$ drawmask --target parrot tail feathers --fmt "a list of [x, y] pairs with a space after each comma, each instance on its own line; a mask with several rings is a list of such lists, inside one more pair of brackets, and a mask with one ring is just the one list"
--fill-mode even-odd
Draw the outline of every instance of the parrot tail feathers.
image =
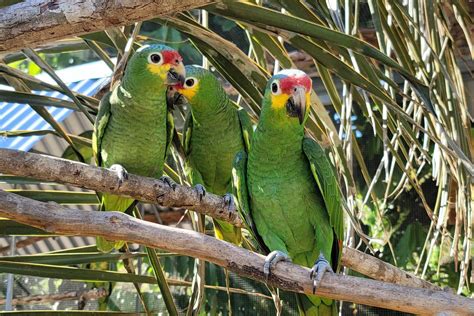
[[242, 242], [242, 236], [241, 229], [223, 221], [217, 220], [213, 220], [214, 227], [215, 237], [220, 240], [224, 240], [240, 246]]
[[111, 252], [113, 249], [117, 249], [117, 250], [123, 247], [125, 243], [124, 241], [109, 241], [102, 237], [96, 237], [96, 246], [98, 250], [102, 252], [107, 253]]
[[329, 301], [325, 299], [324, 300], [316, 296], [311, 295], [311, 296], [306, 295], [302, 294], [296, 294], [299, 311], [300, 316], [337, 316], [338, 314], [337, 306], [337, 302], [333, 300]]

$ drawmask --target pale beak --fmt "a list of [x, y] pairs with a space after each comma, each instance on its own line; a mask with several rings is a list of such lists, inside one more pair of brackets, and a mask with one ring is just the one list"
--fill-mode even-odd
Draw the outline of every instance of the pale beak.
[[174, 85], [170, 85], [167, 89], [166, 101], [167, 103], [168, 109], [172, 110], [175, 106], [182, 106], [186, 103], [184, 100], [184, 96], [178, 92], [178, 91]]
[[169, 71], [168, 71], [166, 84], [169, 85], [175, 85], [179, 83], [184, 86], [185, 76], [185, 68], [183, 62], [178, 62], [180, 63], [176, 65], [172, 65]]
[[286, 109], [289, 116], [294, 117], [298, 117], [300, 125], [304, 120], [306, 112], [306, 89], [302, 86], [295, 86], [292, 91], [291, 95], [286, 104]]

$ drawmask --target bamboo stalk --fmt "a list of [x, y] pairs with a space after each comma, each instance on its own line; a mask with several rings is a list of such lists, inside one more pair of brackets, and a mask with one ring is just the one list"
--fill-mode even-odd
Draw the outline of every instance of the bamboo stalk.
[[[194, 231], [170, 227], [143, 221], [118, 212], [98, 212], [67, 209], [55, 203], [43, 203], [2, 191], [0, 191], [0, 215], [22, 223], [62, 235], [101, 236], [111, 240], [123, 240], [202, 259], [223, 267], [240, 275], [260, 281], [266, 280], [263, 270], [264, 256], [202, 234]], [[325, 273], [316, 294], [323, 297], [396, 310], [423, 315], [431, 315], [445, 313], [452, 315], [466, 315], [474, 313], [474, 300], [442, 291], [409, 287], [355, 277]], [[280, 262], [272, 271], [267, 283], [286, 290], [308, 294], [312, 294], [313, 286], [309, 269], [286, 262]]]

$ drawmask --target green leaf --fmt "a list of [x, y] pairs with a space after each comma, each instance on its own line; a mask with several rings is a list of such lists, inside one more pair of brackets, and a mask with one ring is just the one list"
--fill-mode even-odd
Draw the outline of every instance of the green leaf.
[[73, 280], [87, 282], [123, 282], [130, 283], [134, 282], [141, 283], [152, 284], [156, 283], [155, 278], [149, 276], [128, 274], [129, 273], [121, 273], [112, 271], [96, 270], [85, 269], [53, 265], [13, 262], [0, 260], [0, 273], [10, 273], [18, 275], [27, 275], [39, 277], [63, 279]]
[[[156, 252], [155, 249], [149, 247], [145, 247], [155, 278], [155, 280], [159, 287], [168, 312], [169, 314], [174, 316], [178, 314], [176, 305], [175, 305], [173, 297], [166, 279], [163, 269]], [[140, 212], [136, 206], [133, 211], [136, 218], [142, 219]]]
[[44, 202], [52, 201], [61, 204], [86, 205], [97, 205], [99, 202], [96, 193], [90, 192], [65, 191], [53, 190], [34, 190], [12, 189], [8, 189], [5, 191], [17, 194], [21, 196]]
[[87, 110], [84, 104], [81, 103], [81, 102], [69, 88], [59, 77], [55, 72], [52, 67], [48, 64], [33, 50], [29, 48], [23, 49], [23, 53], [42, 69], [50, 76], [55, 80], [57, 84], [61, 87], [66, 95], [70, 97], [77, 106], [80, 111], [85, 115], [92, 124], [94, 124], [94, 119]]
[[7, 236], [7, 235], [30, 236], [51, 236], [55, 234], [48, 233], [40, 229], [32, 227], [27, 225], [21, 224], [11, 220], [5, 219], [0, 218], [0, 235]]
[[118, 261], [127, 258], [138, 258], [147, 256], [143, 253], [132, 253], [128, 254], [120, 253], [113, 253], [91, 252], [78, 252], [72, 253], [50, 254], [52, 253], [21, 256], [5, 256], [0, 259], [3, 261], [16, 262], [58, 265], [73, 265], [90, 263], [95, 262], [101, 262]]
[[21, 103], [33, 105], [38, 106], [51, 106], [71, 109], [77, 111], [77, 106], [72, 102], [53, 97], [24, 92], [12, 91], [4, 90], [0, 90], [0, 101], [8, 102], [13, 103]]

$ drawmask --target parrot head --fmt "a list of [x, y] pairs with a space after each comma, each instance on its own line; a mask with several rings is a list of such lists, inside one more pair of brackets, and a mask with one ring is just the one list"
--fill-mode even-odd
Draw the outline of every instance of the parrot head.
[[163, 85], [168, 86], [179, 84], [184, 82], [185, 76], [185, 69], [183, 64], [181, 55], [175, 50], [167, 46], [159, 44], [154, 44], [152, 45], [145, 45], [138, 49], [134, 55], [130, 58], [125, 71], [125, 76], [131, 76], [140, 78], [140, 82], [148, 83], [154, 87]]
[[190, 104], [193, 110], [205, 110], [205, 107], [209, 107], [213, 105], [213, 102], [209, 102], [209, 100], [216, 96], [219, 92], [225, 93], [219, 80], [208, 70], [200, 66], [194, 65], [189, 65], [185, 67], [186, 77], [183, 84], [178, 84], [173, 87], [176, 91], [175, 98], [175, 104], [178, 105], [184, 103], [183, 97], [185, 98], [188, 104]]
[[272, 116], [284, 124], [286, 123], [304, 125], [310, 109], [310, 97], [312, 82], [309, 76], [302, 71], [295, 69], [287, 69], [279, 72], [272, 77], [269, 81], [266, 88], [262, 110], [262, 115], [265, 115], [265, 112], [274, 114]]

